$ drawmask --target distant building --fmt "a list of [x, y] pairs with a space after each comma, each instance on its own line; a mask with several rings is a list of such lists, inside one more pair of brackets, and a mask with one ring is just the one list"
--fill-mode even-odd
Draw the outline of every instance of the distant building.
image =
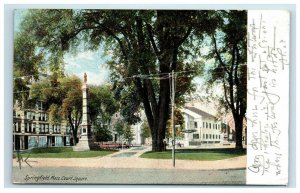
[[[112, 136], [113, 142], [120, 143], [122, 142], [121, 136], [119, 136], [115, 129], [115, 125], [116, 125], [118, 121], [122, 120], [122, 117], [119, 111], [112, 116], [110, 125], [110, 129]], [[131, 125], [131, 130], [133, 134], [133, 139], [130, 143], [133, 145], [140, 145], [142, 144], [141, 133], [141, 127], [143, 123], [143, 121], [140, 122], [133, 125]], [[145, 115], [144, 115], [142, 111], [140, 114], [142, 120]]]
[[210, 144], [223, 143], [224, 137], [222, 130], [222, 122], [220, 121], [214, 116], [196, 107], [192, 106], [187, 106], [182, 109], [185, 123], [184, 138], [183, 140], [184, 146], [197, 146], [205, 144]]
[[[228, 114], [230, 115], [227, 115], [224, 121], [225, 122], [226, 122], [227, 127], [228, 139], [229, 142], [234, 141], [234, 142], [236, 141], [235, 134], [236, 130], [235, 132], [235, 124], [234, 119], [232, 115], [233, 114]], [[244, 118], [243, 123], [242, 140], [244, 144], [246, 143], [247, 133], [246, 129], [247, 127], [247, 123], [245, 119]]]
[[49, 117], [47, 111], [43, 107], [43, 101], [38, 101], [34, 107], [25, 109], [20, 107], [17, 101], [14, 106], [13, 113], [13, 149], [18, 150], [27, 149], [33, 147], [67, 146], [71, 145], [70, 144], [70, 128], [67, 123], [57, 124], [49, 124]]
[[142, 144], [141, 133], [141, 129], [142, 123], [138, 123], [134, 125], [132, 125], [133, 139], [131, 142], [132, 145], [140, 145]]

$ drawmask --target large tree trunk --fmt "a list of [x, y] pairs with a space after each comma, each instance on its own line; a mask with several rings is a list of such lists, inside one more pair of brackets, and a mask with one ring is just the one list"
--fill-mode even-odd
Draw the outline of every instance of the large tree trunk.
[[243, 132], [243, 116], [236, 116], [234, 117], [235, 125], [235, 133], [236, 137], [235, 135], [236, 143], [236, 149], [242, 149], [243, 147], [243, 142], [242, 138]]
[[152, 137], [152, 151], [163, 151], [165, 150], [163, 141], [165, 138], [167, 121], [169, 116], [169, 112], [170, 106], [169, 108], [170, 100], [170, 84], [168, 79], [164, 79], [160, 80], [160, 91], [159, 106], [159, 110], [157, 113], [156, 119], [154, 119], [154, 125], [157, 125], [156, 130], [155, 128], [151, 129], [153, 134]]
[[[142, 19], [137, 19], [138, 48], [140, 55], [147, 55], [148, 52], [151, 52], [150, 45], [152, 45], [158, 61], [159, 63], [159, 69], [158, 73], [160, 74], [159, 87], [159, 98], [157, 103], [156, 93], [155, 95], [151, 81], [146, 81], [142, 84], [137, 81], [135, 83], [140, 93], [140, 95], [143, 100], [144, 107], [152, 136], [152, 151], [164, 151], [165, 149], [163, 140], [165, 139], [167, 121], [169, 117], [170, 101], [170, 80], [164, 76], [174, 70], [176, 71], [178, 50], [181, 44], [186, 40], [190, 33], [192, 28], [189, 27], [183, 35], [181, 26], [175, 31], [174, 27], [179, 27], [177, 26], [173, 26], [171, 20], [173, 16], [169, 11], [159, 10], [157, 13], [157, 25], [156, 29], [158, 45], [155, 42], [151, 25], [147, 25], [148, 36], [150, 40], [146, 39], [143, 30]], [[146, 75], [150, 74], [150, 71], [147, 66], [148, 61], [144, 58], [140, 56], [140, 64], [146, 64], [139, 70]]]
[[72, 136], [73, 134], [72, 138], [73, 136], [73, 145], [76, 146], [77, 142], [77, 136], [78, 126], [74, 125], [76, 126], [74, 126], [71, 115], [69, 115], [68, 118], [70, 126], [72, 131]]

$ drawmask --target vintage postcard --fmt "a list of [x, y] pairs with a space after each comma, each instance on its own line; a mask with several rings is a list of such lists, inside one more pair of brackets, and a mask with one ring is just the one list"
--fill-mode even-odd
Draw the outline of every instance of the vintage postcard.
[[145, 10], [125, 9], [15, 9], [14, 14], [13, 109], [13, 159], [12, 182], [18, 184], [216, 184], [245, 185], [249, 184], [284, 185], [288, 183], [288, 153], [289, 83], [289, 12], [282, 10], [273, 11], [255, 10], [161, 10], [149, 9]]

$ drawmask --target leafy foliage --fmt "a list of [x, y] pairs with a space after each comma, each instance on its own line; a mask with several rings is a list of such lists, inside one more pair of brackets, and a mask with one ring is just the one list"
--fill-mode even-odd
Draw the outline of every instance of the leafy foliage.
[[113, 141], [112, 140], [112, 136], [111, 132], [107, 126], [99, 124], [95, 124], [97, 125], [94, 125], [95, 135], [94, 133], [96, 141], [101, 142]]
[[[38, 80], [38, 73], [42, 70], [39, 68], [43, 62], [43, 55], [39, 53], [36, 53], [36, 47], [31, 37], [24, 36], [19, 33], [15, 33], [14, 42], [14, 69], [13, 73], [14, 77], [13, 85], [14, 97], [14, 103], [16, 100], [25, 102], [29, 100], [29, 90], [28, 85], [34, 80]], [[26, 51], [23, 49], [26, 48]]]
[[55, 73], [48, 78], [35, 83], [32, 86], [30, 93], [31, 96], [34, 101], [40, 100], [44, 101], [46, 110], [48, 109], [50, 123], [61, 123], [62, 119], [67, 120], [71, 128], [73, 135], [73, 139], [74, 145], [77, 138], [77, 131], [79, 126], [81, 122], [82, 112], [82, 100], [81, 81], [78, 77], [74, 76], [66, 77], [61, 77]]
[[141, 137], [144, 139], [151, 137], [151, 131], [149, 126], [146, 120], [144, 120], [142, 125], [141, 128]]
[[108, 124], [111, 120], [112, 115], [118, 111], [119, 107], [118, 103], [114, 98], [111, 86], [109, 85], [103, 85], [99, 86], [92, 85], [89, 89], [89, 95], [90, 93], [89, 101], [90, 117], [92, 122], [96, 124], [98, 122], [104, 124]]
[[121, 120], [119, 120], [115, 125], [115, 130], [120, 137], [122, 139], [128, 142], [129, 144], [133, 139], [133, 134], [131, 126], [125, 122]]
[[[175, 127], [175, 136], [178, 137], [183, 137], [183, 133], [182, 132], [184, 129], [184, 117], [183, 117], [181, 112], [180, 109], [176, 108], [174, 111], [174, 122], [175, 126], [177, 125], [180, 127]], [[172, 123], [171, 116], [169, 120], [168, 120], [166, 132], [166, 138], [171, 138], [172, 136]]]

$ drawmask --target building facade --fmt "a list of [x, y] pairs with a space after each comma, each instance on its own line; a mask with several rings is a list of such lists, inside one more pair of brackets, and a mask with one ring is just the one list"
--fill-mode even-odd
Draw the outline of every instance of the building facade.
[[70, 146], [70, 128], [67, 123], [57, 124], [51, 124], [49, 121], [49, 117], [47, 111], [43, 107], [43, 103], [40, 101], [36, 103], [35, 108], [30, 108], [26, 109], [19, 107], [18, 102], [14, 105], [13, 114], [13, 150], [20, 150], [27, 149], [33, 147], [47, 147]]
[[218, 120], [217, 119], [216, 117], [198, 108], [191, 106], [190, 107], [186, 107], [182, 110], [184, 118], [185, 126], [184, 138], [183, 140], [184, 146], [197, 146], [207, 144], [216, 144], [223, 143], [224, 135], [223, 137], [222, 126], [222, 122]]

